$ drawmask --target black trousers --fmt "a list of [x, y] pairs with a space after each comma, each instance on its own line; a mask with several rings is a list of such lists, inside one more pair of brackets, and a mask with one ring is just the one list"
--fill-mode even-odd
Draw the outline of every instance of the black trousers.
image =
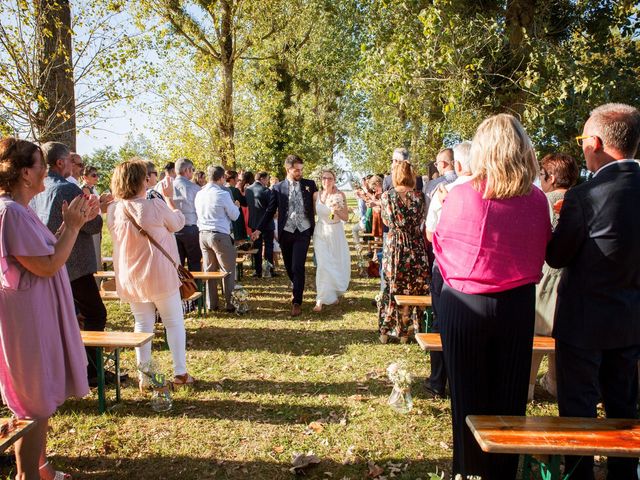
[[[89, 331], [104, 331], [106, 325], [107, 315], [105, 306], [101, 299], [99, 290], [93, 275], [89, 274], [70, 282], [76, 310], [85, 318], [84, 323], [84, 330]], [[96, 364], [96, 347], [87, 347], [85, 348], [88, 359], [88, 366], [87, 371], [89, 379], [97, 377]]]
[[179, 254], [180, 264], [184, 266], [186, 258], [189, 271], [201, 271], [202, 252], [200, 248], [199, 237], [199, 231], [197, 225], [189, 225], [175, 233]]
[[[604, 350], [594, 349], [584, 349], [556, 340], [556, 356], [559, 416], [584, 417], [596, 418], [597, 414], [596, 405], [602, 398], [607, 418], [637, 418], [636, 402], [638, 397], [638, 371], [637, 362], [640, 357], [640, 346]], [[608, 457], [607, 462], [608, 480], [636, 480], [637, 458], [626, 458]], [[571, 479], [582, 480], [593, 480], [593, 457], [584, 457], [566, 456], [565, 461], [565, 472], [572, 472]]]
[[279, 240], [284, 264], [289, 278], [293, 285], [293, 296], [292, 303], [302, 304], [305, 281], [305, 264], [311, 237], [311, 228], [303, 232], [296, 231], [292, 233], [283, 230]]
[[465, 294], [445, 285], [442, 290], [439, 305], [443, 351], [450, 385], [454, 447], [453, 452], [453, 474], [459, 474], [463, 476], [478, 475], [487, 480], [514, 480], [517, 472], [518, 455], [490, 454], [482, 452], [465, 420], [468, 415], [525, 415], [526, 409], [535, 317], [535, 289], [533, 283], [495, 294]]
[[[442, 352], [430, 351], [430, 357], [431, 371], [430, 376], [427, 380], [427, 387], [444, 397], [447, 381], [447, 376], [444, 361], [444, 355]], [[443, 279], [438, 267], [434, 264], [432, 271], [430, 290], [432, 301], [432, 310], [434, 314], [431, 331], [434, 333], [440, 333], [440, 322], [438, 312], [438, 305], [440, 301], [440, 297], [443, 286]]]
[[262, 276], [262, 261], [263, 257], [262, 248], [264, 243], [264, 258], [273, 265], [274, 237], [274, 231], [263, 231], [258, 239], [254, 241], [253, 247], [258, 250], [254, 256], [255, 271], [258, 276]]

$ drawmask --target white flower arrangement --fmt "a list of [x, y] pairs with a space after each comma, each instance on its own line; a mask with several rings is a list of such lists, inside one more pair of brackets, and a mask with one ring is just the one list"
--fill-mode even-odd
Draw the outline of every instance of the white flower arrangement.
[[411, 374], [408, 369], [406, 361], [400, 360], [393, 363], [391, 363], [387, 369], [387, 374], [390, 380], [397, 389], [404, 390], [410, 387], [412, 382], [412, 378]]

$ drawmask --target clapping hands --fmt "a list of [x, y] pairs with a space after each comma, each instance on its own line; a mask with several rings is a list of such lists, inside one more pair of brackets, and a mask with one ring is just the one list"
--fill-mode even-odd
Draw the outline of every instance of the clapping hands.
[[79, 195], [69, 203], [63, 201], [62, 210], [63, 222], [65, 226], [75, 229], [79, 229], [88, 221], [96, 217], [100, 211], [100, 202], [96, 196]]

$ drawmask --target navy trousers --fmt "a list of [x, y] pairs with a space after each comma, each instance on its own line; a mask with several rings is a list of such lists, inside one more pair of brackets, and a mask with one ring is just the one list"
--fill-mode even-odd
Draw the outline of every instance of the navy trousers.
[[[584, 349], [556, 340], [556, 356], [559, 415], [563, 416], [596, 418], [597, 414], [597, 404], [602, 398], [607, 418], [637, 419], [636, 403], [638, 396], [638, 372], [637, 361], [640, 356], [640, 346], [637, 345], [623, 348], [602, 350], [596, 349]], [[607, 457], [608, 480], [636, 480], [637, 458], [627, 458]], [[565, 456], [565, 473], [571, 472], [571, 480], [593, 480], [593, 457]]]
[[273, 265], [274, 236], [274, 230], [269, 231], [263, 231], [258, 239], [254, 241], [253, 247], [258, 250], [254, 257], [255, 271], [258, 277], [262, 275], [263, 245], [264, 243], [264, 258]]
[[[444, 361], [444, 355], [442, 352], [430, 351], [430, 357], [431, 371], [430, 376], [427, 380], [427, 387], [444, 397], [447, 381], [447, 376]], [[432, 301], [432, 309], [434, 316], [431, 331], [434, 333], [440, 333], [440, 323], [438, 310], [438, 306], [440, 299], [441, 291], [443, 287], [443, 279], [438, 267], [434, 264], [432, 271], [430, 290]]]
[[293, 285], [293, 294], [292, 303], [301, 304], [302, 302], [305, 283], [305, 264], [311, 238], [311, 228], [303, 232], [296, 231], [292, 233], [283, 230], [279, 240], [284, 264], [289, 278]]
[[477, 475], [489, 480], [515, 480], [519, 455], [491, 454], [483, 452], [474, 437], [465, 420], [468, 415], [508, 415], [525, 416], [535, 319], [535, 289], [533, 283], [502, 292], [487, 294], [464, 294], [444, 284], [439, 305], [443, 351], [450, 385], [453, 435], [453, 474], [465, 476]]

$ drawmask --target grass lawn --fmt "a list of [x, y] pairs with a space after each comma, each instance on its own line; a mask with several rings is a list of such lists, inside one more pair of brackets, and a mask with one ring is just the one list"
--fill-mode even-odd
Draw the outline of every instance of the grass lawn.
[[[301, 318], [289, 318], [289, 290], [284, 276], [261, 280], [245, 277], [242, 282], [250, 294], [251, 312], [244, 316], [218, 314], [197, 318], [191, 313], [187, 318], [187, 362], [190, 373], [199, 380], [197, 387], [175, 392], [172, 411], [158, 414], [150, 409], [147, 395], [140, 394], [133, 380], [123, 388], [123, 402], [105, 415], [98, 415], [95, 390], [88, 398], [66, 402], [52, 419], [48, 453], [54, 465], [80, 479], [291, 479], [294, 475], [289, 471], [293, 454], [313, 452], [322, 462], [305, 472], [308, 479], [366, 479], [373, 464], [383, 467], [386, 478], [429, 480], [429, 473], [449, 470], [451, 458], [450, 408], [448, 401], [427, 399], [421, 387], [429, 370], [428, 358], [417, 345], [379, 344], [376, 332], [376, 313], [371, 303], [379, 283], [374, 279], [360, 278], [353, 269], [351, 288], [338, 306], [328, 307], [319, 315], [310, 311], [314, 303], [314, 269], [309, 255], [305, 301]], [[386, 366], [396, 359], [406, 359], [415, 377], [413, 385], [414, 410], [406, 415], [397, 414], [385, 404], [392, 388], [385, 375]], [[133, 319], [128, 307], [110, 301], [108, 329], [132, 331]], [[162, 335], [155, 335], [154, 356], [164, 372], [171, 374], [170, 353], [162, 348]], [[550, 401], [530, 405], [530, 414], [557, 414], [556, 404]], [[135, 359], [132, 351], [124, 351], [124, 366], [134, 377]], [[4, 479], [13, 473], [8, 467], [0, 471]]]

